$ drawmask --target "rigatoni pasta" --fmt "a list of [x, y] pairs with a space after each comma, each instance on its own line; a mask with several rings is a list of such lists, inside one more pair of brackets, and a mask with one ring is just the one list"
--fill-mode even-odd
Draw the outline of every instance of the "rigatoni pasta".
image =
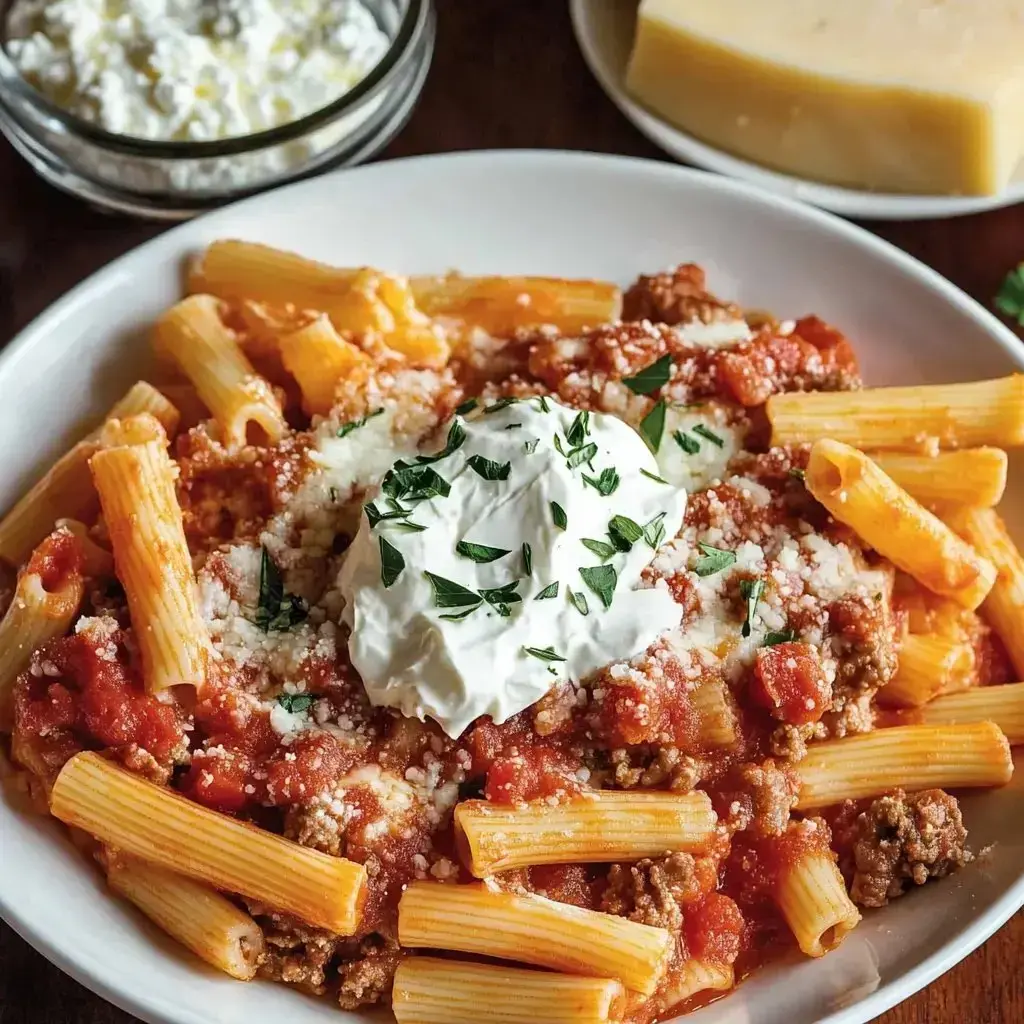
[[88, 751], [71, 758], [59, 775], [50, 796], [51, 813], [65, 823], [89, 833], [106, 844], [146, 861], [225, 891], [240, 893], [339, 934], [351, 934], [358, 926], [366, 889], [366, 870], [362, 865], [313, 851], [204, 808], [167, 790], [150, 784]]
[[879, 691], [879, 702], [894, 707], [914, 707], [924, 704], [938, 695], [966, 688], [971, 684], [975, 666], [975, 658], [972, 646], [964, 641], [937, 634], [911, 634], [904, 639], [899, 651], [899, 668], [894, 678]]
[[512, 959], [570, 973], [619, 979], [626, 987], [650, 996], [666, 967], [674, 942], [669, 931], [531, 895], [495, 891], [483, 885], [461, 885], [455, 888], [425, 881], [408, 886], [399, 904], [399, 941], [406, 947], [456, 950], [501, 959]]
[[940, 520], [912, 498], [883, 472], [867, 455], [839, 442], [823, 439], [812, 446], [805, 479], [808, 488], [836, 519], [853, 528], [866, 542], [933, 592], [952, 598], [970, 609], [976, 608], [986, 596], [995, 581], [996, 571], [992, 564], [959, 538]]
[[979, 722], [993, 722], [1004, 734], [1011, 745], [1024, 743], [1024, 682], [1011, 684], [980, 687], [963, 692], [940, 697], [917, 709], [913, 714], [916, 720], [929, 725], [960, 725]]
[[880, 451], [873, 453], [872, 458], [881, 469], [918, 501], [926, 504], [937, 503], [950, 503], [991, 508], [999, 503], [1005, 490], [1008, 468], [1008, 454], [1000, 448], [981, 447], [942, 452], [931, 455], [925, 455]]
[[472, 873], [478, 877], [517, 867], [552, 863], [636, 860], [670, 851], [703, 852], [709, 847], [717, 820], [709, 798], [702, 791], [689, 794], [604, 792], [591, 793], [577, 800], [555, 806], [500, 807], [481, 801], [464, 801], [457, 807], [455, 819], [458, 838]]

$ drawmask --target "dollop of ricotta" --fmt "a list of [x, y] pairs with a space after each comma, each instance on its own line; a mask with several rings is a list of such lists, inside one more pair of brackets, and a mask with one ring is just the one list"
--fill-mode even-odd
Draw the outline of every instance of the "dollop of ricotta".
[[658, 478], [658, 464], [637, 432], [611, 415], [573, 410], [546, 397], [481, 405], [444, 425], [432, 448], [441, 450], [396, 462], [370, 503], [341, 570], [339, 584], [345, 603], [341, 620], [351, 628], [349, 652], [371, 701], [422, 719], [429, 716], [455, 738], [477, 717], [489, 714], [499, 724], [536, 701], [561, 680], [580, 680], [608, 663], [635, 655], [681, 621], [681, 609], [664, 587], [637, 589], [641, 574], [659, 546], [678, 534], [685, 510], [687, 492]]

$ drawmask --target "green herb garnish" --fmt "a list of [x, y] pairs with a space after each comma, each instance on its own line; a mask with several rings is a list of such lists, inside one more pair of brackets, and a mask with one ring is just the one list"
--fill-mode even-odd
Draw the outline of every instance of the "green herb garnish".
[[643, 538], [643, 530], [641, 526], [627, 516], [616, 515], [609, 521], [608, 530], [612, 542], [618, 550], [625, 552], [631, 550], [633, 544]]
[[554, 501], [550, 501], [550, 506], [554, 525], [564, 531], [567, 527], [567, 516], [561, 505]]
[[805, 470], [793, 467], [789, 471], [789, 476], [804, 483], [806, 474]]
[[582, 474], [583, 481], [595, 489], [603, 496], [609, 496], [618, 488], [620, 481], [619, 473], [613, 468], [608, 468], [603, 470], [597, 478]]
[[756, 606], [764, 591], [764, 580], [753, 580], [745, 579], [740, 582], [740, 594], [747, 602], [747, 611], [745, 620], [741, 629], [741, 635], [745, 638], [750, 636], [753, 620], [756, 614]]
[[515, 423], [511, 423], [507, 425], [504, 429], [509, 430], [520, 428], [524, 425], [521, 423], [517, 422]]
[[307, 615], [307, 607], [302, 599], [285, 591], [282, 577], [280, 571], [264, 546], [262, 550], [258, 602], [254, 622], [256, 626], [264, 632], [282, 632], [303, 621]]
[[600, 540], [589, 538], [584, 538], [580, 541], [586, 548], [596, 554], [600, 557], [605, 559], [613, 557], [616, 553], [617, 549], [611, 544]]
[[672, 359], [670, 355], [666, 354], [633, 376], [622, 380], [625, 385], [637, 395], [647, 395], [664, 386], [670, 380]]
[[521, 552], [525, 574], [528, 576], [532, 574], [532, 569], [533, 565], [532, 560], [532, 549], [529, 543], [524, 542], [521, 547]]
[[557, 597], [560, 585], [557, 581], [548, 585], [535, 595], [534, 600], [543, 600]]
[[523, 599], [516, 589], [521, 581], [516, 580], [497, 588], [481, 589], [480, 596], [503, 617], [508, 617], [511, 613], [510, 605], [514, 603], [520, 603]]
[[597, 455], [598, 451], [598, 447], [596, 443], [591, 442], [570, 452], [567, 457], [567, 467], [572, 470], [582, 464], [587, 463]]
[[734, 564], [737, 560], [734, 552], [729, 550], [717, 548], [702, 542], [697, 542], [702, 555], [695, 564], [693, 570], [698, 576], [705, 577], [715, 574]]
[[589, 611], [588, 603], [584, 594], [578, 592], [574, 592], [572, 589], [567, 587], [567, 596], [579, 613], [584, 616], [588, 615]]
[[386, 410], [382, 407], [356, 420], [345, 423], [338, 428], [336, 434], [337, 438], [343, 438], [355, 430], [361, 428], [371, 419], [382, 414]]
[[536, 399], [539, 405], [539, 410], [547, 414], [550, 410], [546, 397], [542, 395], [537, 395]]
[[391, 498], [415, 501], [441, 496], [446, 498], [450, 493], [450, 484], [429, 465], [411, 465], [399, 460], [385, 476], [381, 485], [382, 492]]
[[458, 613], [448, 613], [440, 615], [439, 618], [450, 621], [460, 621], [466, 618], [475, 612], [481, 606], [481, 602], [480, 602]]
[[390, 588], [397, 580], [405, 568], [406, 563], [401, 553], [385, 537], [379, 536], [379, 543], [381, 562], [381, 580], [385, 588]]
[[439, 452], [433, 455], [419, 455], [416, 459], [417, 463], [422, 465], [437, 462], [447, 457], [463, 445], [466, 439], [466, 430], [460, 421], [456, 420], [451, 425], [448, 433], [445, 447]]
[[540, 660], [547, 662], [565, 662], [566, 658], [556, 653], [551, 646], [546, 648], [526, 647], [522, 648], [525, 653]]
[[589, 424], [590, 413], [586, 409], [577, 413], [566, 433], [566, 439], [572, 448], [577, 448], [583, 445], [590, 431]]
[[679, 446], [685, 453], [690, 455], [697, 454], [700, 449], [700, 443], [684, 431], [680, 430], [676, 430], [673, 434], [673, 438]]
[[1008, 316], [1017, 320], [1018, 324], [1024, 326], [1024, 262], [1006, 275], [995, 299], [995, 304], [998, 310]]
[[780, 644], [793, 642], [796, 637], [796, 632], [790, 629], [780, 631], [771, 631], [766, 634], [762, 646], [766, 647]]
[[663, 512], [657, 515], [644, 525], [643, 530], [644, 539], [650, 548], [657, 550], [660, 546], [665, 536], [665, 531], [664, 520], [667, 514]]
[[524, 443], [524, 449], [527, 454], [533, 454], [537, 449], [540, 439], [536, 438]]
[[656, 403], [640, 423], [639, 432], [651, 451], [655, 454], [659, 451], [665, 427], [666, 411], [666, 405], [663, 400]]
[[455, 409], [455, 414], [464, 416], [478, 407], [478, 400], [475, 398], [470, 398], [459, 404]]
[[664, 478], [641, 467], [640, 473], [651, 480], [662, 484], [669, 485], [669, 481], [665, 480]]
[[316, 697], [310, 694], [298, 694], [280, 693], [277, 698], [277, 703], [290, 713], [300, 713], [309, 709], [315, 701]]
[[724, 448], [725, 442], [720, 436], [716, 434], [703, 424], [698, 424], [692, 427], [693, 432], [704, 438], [719, 448]]
[[432, 587], [436, 607], [447, 608], [463, 608], [471, 606], [478, 607], [482, 600], [479, 594], [453, 581], [448, 580], [428, 571], [423, 571]]
[[485, 564], [509, 554], [511, 550], [498, 548], [466, 541], [459, 541], [455, 546], [456, 552], [464, 557], [468, 558], [477, 563]]
[[488, 415], [495, 413], [512, 405], [517, 403], [520, 399], [513, 397], [505, 397], [497, 400], [490, 405], [484, 408], [484, 414]]
[[489, 481], [503, 481], [508, 479], [511, 469], [511, 462], [499, 463], [478, 454], [470, 457], [467, 461], [469, 466], [482, 478]]
[[612, 603], [614, 591], [617, 583], [617, 573], [613, 566], [607, 565], [592, 567], [581, 567], [579, 571], [582, 578], [592, 592], [598, 596], [605, 608], [609, 608]]

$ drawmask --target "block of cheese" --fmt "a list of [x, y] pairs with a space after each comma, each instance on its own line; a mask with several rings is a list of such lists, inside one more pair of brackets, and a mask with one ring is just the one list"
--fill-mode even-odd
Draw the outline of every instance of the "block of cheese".
[[715, 146], [764, 165], [805, 178], [859, 188], [906, 193], [985, 195], [1005, 187], [1024, 152], [1024, 2], [1020, 0], [642, 0], [626, 87], [643, 104], [678, 127]]

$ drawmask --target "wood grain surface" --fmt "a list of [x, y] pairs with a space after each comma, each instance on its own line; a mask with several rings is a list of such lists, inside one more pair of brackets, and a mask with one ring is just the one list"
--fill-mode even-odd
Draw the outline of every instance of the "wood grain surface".
[[[479, 148], [524, 147], [579, 149], [664, 159], [618, 112], [590, 78], [574, 43], [564, 0], [438, 0], [439, 34], [434, 65], [419, 107], [403, 133], [389, 146], [383, 158]], [[0, 139], [0, 344], [69, 288], [117, 256], [158, 233], [162, 228], [96, 212], [42, 184]], [[931, 986], [880, 1018], [886, 1024], [1018, 1024], [1024, 1020], [1024, 975], [1018, 959], [1024, 954], [1024, 915], [1019, 914], [988, 943]], [[1024, 258], [1024, 205], [977, 216], [943, 221], [873, 223], [864, 225], [926, 262], [984, 304], [989, 304], [1006, 271]], [[76, 984], [32, 950], [5, 925], [0, 925], [0, 1024], [129, 1024], [133, 1019]]]

